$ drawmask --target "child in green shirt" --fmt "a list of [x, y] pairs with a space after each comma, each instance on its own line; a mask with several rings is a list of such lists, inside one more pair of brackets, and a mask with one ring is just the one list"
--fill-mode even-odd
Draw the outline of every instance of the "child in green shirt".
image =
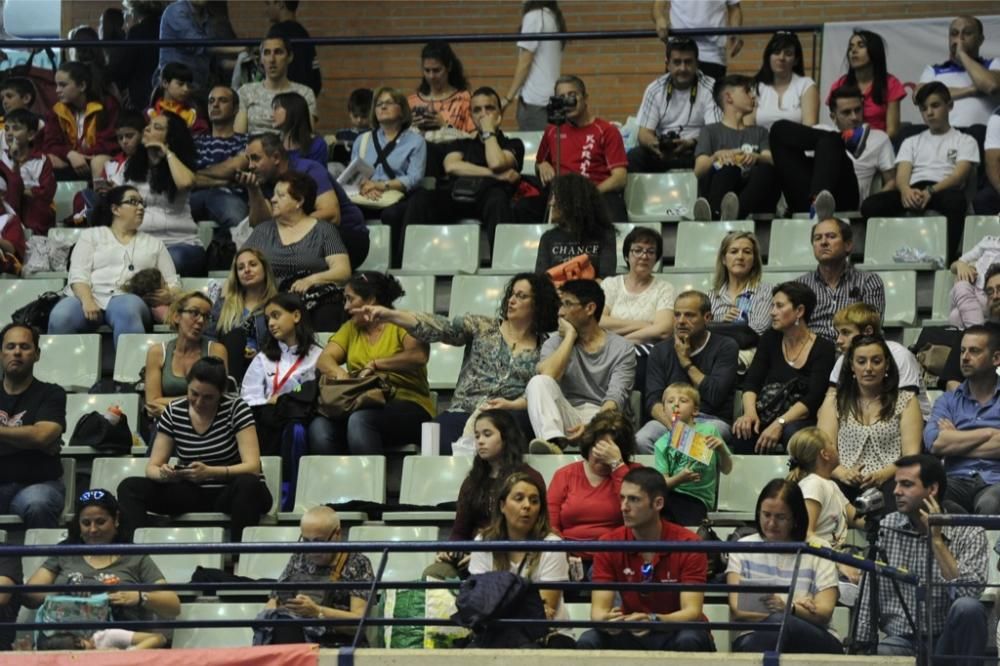
[[686, 383], [673, 383], [666, 388], [662, 397], [664, 408], [673, 414], [673, 423], [689, 427], [706, 437], [706, 446], [713, 454], [709, 463], [705, 464], [673, 447], [671, 443], [673, 428], [656, 441], [654, 447], [654, 467], [663, 474], [670, 491], [665, 505], [674, 523], [686, 526], [698, 526], [707, 516], [708, 511], [714, 507], [715, 502], [718, 471], [728, 475], [732, 469], [732, 457], [716, 427], [710, 423], [696, 423], [695, 418], [700, 406], [700, 397], [696, 388]]

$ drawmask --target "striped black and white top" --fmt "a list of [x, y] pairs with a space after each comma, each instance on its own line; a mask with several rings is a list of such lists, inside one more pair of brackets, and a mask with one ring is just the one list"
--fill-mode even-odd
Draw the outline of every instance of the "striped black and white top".
[[235, 434], [247, 428], [254, 427], [254, 420], [250, 407], [237, 395], [224, 395], [221, 399], [216, 415], [206, 432], [201, 434], [195, 431], [191, 423], [189, 402], [186, 398], [172, 402], [165, 410], [158, 422], [158, 431], [172, 438], [174, 443], [174, 452], [180, 464], [188, 464], [198, 461], [210, 466], [226, 466], [238, 464], [241, 460]]

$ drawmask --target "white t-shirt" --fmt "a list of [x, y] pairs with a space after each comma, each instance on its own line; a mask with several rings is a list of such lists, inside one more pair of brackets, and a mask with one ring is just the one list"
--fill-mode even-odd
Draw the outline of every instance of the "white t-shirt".
[[92, 637], [96, 649], [101, 650], [117, 649], [122, 650], [130, 648], [133, 640], [134, 632], [123, 629], [112, 628], [95, 632]]
[[[990, 96], [978, 95], [955, 100], [953, 109], [949, 114], [949, 121], [952, 127], [967, 127], [977, 124], [985, 124], [993, 111], [1000, 103], [1000, 94], [995, 94]], [[968, 87], [972, 85], [972, 81], [966, 70], [959, 65], [951, 61], [940, 64], [926, 66], [920, 78], [920, 84], [932, 81], [940, 81], [950, 88]], [[1000, 58], [985, 59], [981, 58], [982, 64], [991, 71], [1000, 71]]]
[[[569, 565], [566, 552], [541, 552], [539, 564], [531, 571], [529, 579], [532, 583], [555, 582], [569, 582]], [[483, 551], [470, 553], [469, 573], [474, 575], [494, 571], [492, 552]], [[553, 620], [569, 620], [564, 600], [561, 598]], [[562, 541], [560, 537], [553, 532], [545, 537], [544, 541]], [[511, 563], [509, 570], [513, 573], [517, 573], [519, 564]], [[481, 541], [481, 535], [477, 535], [474, 540]]]
[[[671, 0], [670, 5], [670, 28], [675, 29], [720, 27], [727, 27], [727, 5], [738, 5], [740, 0]], [[708, 62], [726, 65], [726, 59], [725, 48], [726, 40], [725, 36], [695, 37], [699, 52], [698, 57], [700, 62]]]
[[904, 161], [912, 164], [912, 172], [909, 184], [927, 181], [937, 183], [951, 175], [960, 161], [967, 161], [975, 164], [979, 164], [979, 152], [975, 139], [952, 127], [944, 134], [933, 134], [928, 130], [904, 140], [896, 159], [897, 166]]
[[835, 482], [812, 473], [802, 479], [799, 483], [804, 499], [817, 501], [820, 506], [820, 513], [814, 531], [814, 535], [833, 547], [838, 547], [844, 543], [848, 529], [846, 509], [848, 501]]
[[721, 121], [721, 113], [713, 98], [712, 91], [715, 82], [712, 77], [700, 74], [694, 87], [686, 90], [674, 89], [667, 95], [670, 77], [666, 75], [661, 76], [648, 86], [644, 94], [637, 118], [639, 126], [655, 131], [659, 137], [671, 131], [677, 131], [683, 139], [697, 139], [703, 126]]
[[809, 88], [817, 86], [815, 81], [809, 77], [801, 76], [793, 73], [792, 80], [781, 97], [772, 85], [762, 84], [758, 85], [758, 102], [756, 118], [757, 125], [769, 129], [777, 120], [788, 120], [798, 123], [803, 123], [801, 105], [802, 97]]
[[[517, 41], [517, 47], [533, 52], [534, 56], [526, 79], [519, 95], [526, 103], [537, 106], [543, 106], [547, 104], [550, 96], [554, 94], [555, 84], [560, 75], [562, 52], [562, 43], [556, 39], [547, 41]], [[556, 16], [549, 9], [538, 9], [529, 12], [523, 16], [520, 33], [524, 34], [550, 32], [559, 32]]]
[[986, 235], [974, 247], [960, 257], [959, 260], [975, 267], [977, 272], [977, 277], [975, 285], [978, 289], [984, 289], [985, 276], [991, 265], [1000, 261], [1000, 236]]
[[[866, 199], [871, 192], [872, 183], [876, 174], [894, 169], [895, 165], [895, 154], [890, 137], [883, 130], [871, 129], [867, 140], [865, 149], [860, 157], [856, 157], [848, 150], [848, 157], [852, 160], [859, 187], [859, 201]], [[815, 128], [829, 131], [840, 132], [835, 126], [826, 124], [817, 124]]]
[[653, 283], [640, 293], [632, 293], [625, 287], [625, 275], [618, 275], [603, 280], [601, 286], [605, 294], [605, 304], [612, 317], [623, 319], [641, 321], [652, 321], [657, 311], [666, 310], [672, 310], [674, 306], [674, 287], [669, 283], [654, 277]]
[[[917, 389], [917, 397], [921, 412], [925, 421], [929, 419], [931, 414], [931, 402], [922, 379], [922, 370], [913, 353], [900, 343], [893, 341], [886, 341], [899, 373], [899, 388], [904, 389]], [[838, 383], [845, 355], [840, 355], [837, 359], [830, 376], [830, 385], [835, 387]]]
[[995, 150], [1000, 149], [1000, 109], [998, 112], [991, 115], [987, 124], [987, 128], [984, 145], [984, 150]]

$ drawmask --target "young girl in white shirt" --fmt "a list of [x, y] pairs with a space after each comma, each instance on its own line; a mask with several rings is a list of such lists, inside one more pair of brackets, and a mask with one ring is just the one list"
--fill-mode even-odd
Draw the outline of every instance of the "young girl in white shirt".
[[814, 426], [797, 432], [789, 442], [789, 480], [798, 483], [805, 499], [809, 520], [807, 537], [820, 539], [837, 549], [845, 543], [848, 526], [863, 524], [863, 520], [856, 517], [854, 509], [832, 477], [833, 470], [840, 464], [836, 444], [827, 434]]
[[304, 383], [316, 378], [316, 363], [323, 349], [316, 344], [314, 333], [303, 304], [297, 295], [290, 293], [279, 293], [267, 301], [264, 308], [264, 313], [270, 335], [265, 340], [260, 353], [255, 356], [244, 376], [241, 393], [244, 400], [251, 407], [276, 403], [280, 396], [297, 390]]

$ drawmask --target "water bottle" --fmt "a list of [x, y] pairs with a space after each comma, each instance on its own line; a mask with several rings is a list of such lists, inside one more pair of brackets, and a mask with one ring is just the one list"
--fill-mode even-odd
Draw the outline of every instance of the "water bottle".
[[749, 324], [749, 313], [751, 305], [752, 293], [749, 291], [745, 291], [739, 295], [736, 301], [736, 307], [739, 311], [739, 319], [743, 321], [747, 324]]

